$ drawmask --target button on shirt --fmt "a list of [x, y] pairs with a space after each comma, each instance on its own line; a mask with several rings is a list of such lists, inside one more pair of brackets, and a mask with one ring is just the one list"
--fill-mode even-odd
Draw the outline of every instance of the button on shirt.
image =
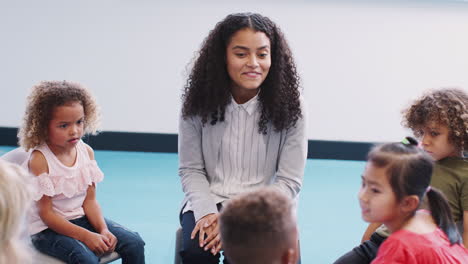
[[216, 167], [216, 174], [219, 178], [214, 181], [213, 191], [224, 196], [230, 197], [248, 189], [264, 185], [264, 180], [269, 177], [264, 177], [264, 171], [261, 169], [264, 164], [266, 149], [266, 142], [262, 139], [263, 135], [258, 132], [258, 124], [261, 112], [258, 109], [258, 98], [256, 96], [244, 104], [238, 104], [232, 99], [231, 103], [227, 107], [225, 117], [227, 124], [226, 130], [221, 142], [220, 153], [220, 161]]

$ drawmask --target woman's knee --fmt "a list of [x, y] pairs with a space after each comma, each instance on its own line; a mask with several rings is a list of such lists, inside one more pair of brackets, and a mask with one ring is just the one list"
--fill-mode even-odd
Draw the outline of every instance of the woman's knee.
[[185, 247], [180, 251], [180, 255], [184, 264], [187, 263], [219, 263], [219, 260], [220, 254], [215, 255], [215, 256], [210, 253], [210, 251], [205, 251], [201, 248], [196, 245], [189, 247]]

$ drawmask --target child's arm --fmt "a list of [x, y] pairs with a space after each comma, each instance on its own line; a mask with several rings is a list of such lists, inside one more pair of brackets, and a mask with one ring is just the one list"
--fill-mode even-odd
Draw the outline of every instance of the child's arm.
[[462, 237], [464, 246], [468, 249], [468, 211], [464, 211], [463, 214], [463, 233]]
[[117, 238], [109, 231], [102, 214], [101, 209], [96, 199], [95, 184], [88, 187], [87, 194], [85, 200], [83, 204], [83, 208], [86, 216], [91, 224], [97, 232], [107, 238], [105, 241], [109, 249], [105, 252], [110, 252], [114, 251], [117, 242]]
[[[53, 211], [52, 200], [50, 196], [43, 195], [41, 199], [37, 203], [40, 218], [49, 228], [60, 234], [74, 238], [84, 243], [94, 252], [98, 254], [102, 254], [108, 250], [108, 248], [100, 235], [89, 231], [70, 222]], [[34, 151], [29, 162], [29, 168], [34, 175], [38, 176], [44, 173], [48, 173], [48, 167], [47, 162], [43, 154], [38, 151]]]
[[[94, 183], [88, 187], [87, 192], [85, 199], [83, 203], [83, 207], [86, 217], [87, 215], [88, 220], [97, 232], [102, 235], [106, 237], [107, 239], [106, 243], [109, 248], [108, 252], [114, 251], [117, 242], [117, 238], [109, 231], [104, 219], [100, 206], [96, 198], [96, 186]], [[86, 145], [89, 156], [91, 160], [94, 160], [94, 152], [90, 146]]]
[[361, 240], [361, 243], [366, 242], [364, 241], [370, 240], [371, 235], [377, 230], [377, 228], [381, 226], [383, 224], [381, 223], [370, 223], [367, 228]]

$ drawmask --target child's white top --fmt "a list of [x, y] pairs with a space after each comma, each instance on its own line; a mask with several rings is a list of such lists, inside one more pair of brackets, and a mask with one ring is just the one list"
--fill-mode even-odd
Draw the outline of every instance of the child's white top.
[[[33, 197], [36, 202], [41, 199], [43, 195], [51, 196], [53, 211], [68, 220], [76, 219], [85, 215], [82, 207], [86, 194], [88, 186], [102, 181], [104, 176], [102, 172], [97, 165], [96, 161], [90, 159], [86, 146], [81, 140], [76, 146], [77, 152], [76, 160], [74, 166], [68, 167], [61, 163], [45, 143], [34, 149], [40, 151], [44, 156], [47, 162], [49, 173], [45, 173], [34, 177], [35, 192]], [[39, 215], [37, 204], [35, 203], [31, 210], [29, 231], [30, 235], [38, 233], [48, 228]]]

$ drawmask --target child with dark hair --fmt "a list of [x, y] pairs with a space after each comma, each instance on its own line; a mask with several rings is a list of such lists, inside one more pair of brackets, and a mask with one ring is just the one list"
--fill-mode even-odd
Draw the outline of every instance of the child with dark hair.
[[[466, 248], [468, 244], [468, 232], [462, 232], [468, 229], [468, 160], [464, 154], [468, 146], [468, 94], [460, 89], [437, 89], [429, 92], [413, 102], [411, 106], [403, 111], [404, 118], [403, 125], [411, 129], [415, 135], [421, 139], [421, 146], [435, 161], [434, 171], [430, 185], [439, 189], [447, 198], [454, 220], [463, 236], [463, 242]], [[379, 246], [389, 235], [388, 229], [377, 222], [369, 225], [362, 239], [362, 243], [336, 261], [335, 264], [348, 263], [362, 264], [371, 262], [375, 257]]]
[[[435, 188], [429, 186], [433, 169], [433, 159], [417, 146], [417, 141], [411, 138], [407, 138], [401, 143], [393, 143], [381, 145], [372, 149], [368, 156], [368, 162], [362, 177], [362, 185], [359, 194], [359, 200], [364, 220], [372, 223], [376, 222], [383, 223], [388, 229], [391, 234], [382, 244], [379, 249], [376, 257], [372, 262], [373, 264], [384, 263], [423, 263], [427, 264], [454, 263], [468, 263], [468, 251], [461, 244], [461, 239], [451, 214], [449, 206], [442, 193]], [[430, 211], [420, 208], [424, 196], [427, 198]]]
[[294, 202], [288, 197], [277, 190], [270, 187], [266, 187], [255, 191], [243, 194], [229, 201], [221, 213], [219, 219], [221, 238], [223, 245], [225, 254], [232, 264], [296, 264], [298, 259], [298, 233], [294, 208]]
[[222, 246], [219, 234], [218, 219], [219, 211], [224, 202], [241, 193], [264, 186], [271, 185], [292, 198], [296, 197], [301, 188], [306, 158], [307, 139], [305, 129], [305, 114], [303, 101], [300, 96], [299, 79], [290, 49], [282, 33], [276, 24], [268, 18], [259, 14], [248, 13], [230, 14], [215, 26], [204, 41], [195, 61], [184, 91], [182, 112], [179, 124], [179, 173], [185, 195], [180, 217], [183, 231], [183, 240], [181, 254], [184, 263], [218, 263]]

